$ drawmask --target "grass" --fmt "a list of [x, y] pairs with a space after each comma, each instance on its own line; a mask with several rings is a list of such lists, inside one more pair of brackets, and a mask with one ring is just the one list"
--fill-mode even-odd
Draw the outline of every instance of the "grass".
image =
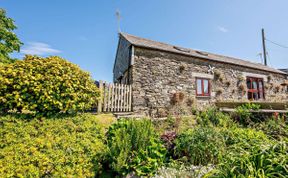
[[101, 129], [105, 129], [102, 131], [106, 131], [113, 122], [114, 124], [117, 120], [114, 116], [113, 114], [98, 114], [100, 115], [95, 115], [94, 118], [97, 122]]

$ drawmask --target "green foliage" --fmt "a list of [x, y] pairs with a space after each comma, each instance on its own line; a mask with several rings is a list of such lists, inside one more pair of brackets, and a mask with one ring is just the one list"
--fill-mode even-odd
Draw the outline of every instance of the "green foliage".
[[238, 122], [243, 125], [246, 126], [253, 123], [253, 122], [261, 120], [260, 119], [260, 118], [256, 116], [258, 115], [251, 112], [251, 110], [256, 111], [260, 109], [260, 105], [255, 104], [251, 103], [249, 103], [237, 107], [236, 110], [235, 117]]
[[96, 102], [100, 94], [98, 89], [87, 72], [82, 71], [79, 67], [59, 57], [50, 57], [44, 58], [33, 56], [26, 56], [23, 61], [17, 61], [12, 64], [0, 66], [0, 111], [6, 112], [9, 110], [15, 110], [19, 112], [26, 110], [34, 112], [39, 116], [48, 116], [57, 113], [70, 113], [88, 109]]
[[83, 114], [75, 117], [48, 119], [36, 120], [38, 119], [24, 120], [10, 116], [0, 118], [0, 173], [1, 177], [93, 177], [101, 171], [101, 166], [100, 162], [105, 158], [107, 147], [104, 143], [104, 132], [100, 126], [98, 118], [90, 114]]
[[224, 100], [226, 101], [218, 101], [214, 104], [219, 108], [231, 108], [233, 109], [246, 104], [250, 104], [248, 103], [259, 105], [261, 109], [265, 109], [280, 110], [284, 110], [288, 107], [287, 102], [283, 101], [248, 101], [250, 102], [244, 101], [237, 101], [239, 100], [230, 101]]
[[218, 111], [216, 108], [212, 107], [213, 108], [208, 108], [208, 109], [197, 114], [197, 122], [202, 126], [219, 126], [224, 127], [231, 126], [234, 124], [229, 115], [226, 114]]
[[200, 127], [193, 130], [189, 130], [185, 132], [184, 132], [177, 137], [175, 141], [175, 156], [178, 158], [186, 157], [188, 162], [194, 165], [201, 165], [214, 164], [218, 163], [221, 157], [225, 150], [225, 144], [223, 136], [217, 131], [213, 128], [204, 127]]
[[182, 116], [176, 117], [168, 116], [167, 119], [159, 120], [155, 119], [154, 121], [153, 119], [153, 124], [157, 132], [161, 134], [165, 134], [168, 130], [168, 132], [175, 131], [176, 133], [180, 133], [189, 129], [193, 128], [197, 126], [196, 116], [192, 116], [194, 115], [190, 116]]
[[[188, 170], [192, 170], [188, 166], [195, 168], [204, 166], [208, 166], [210, 172], [203, 177], [207, 177], [280, 177], [287, 177], [288, 163], [287, 165], [288, 158], [287, 143], [288, 139], [287, 135], [288, 131], [287, 122], [285, 117], [274, 119], [265, 120], [262, 113], [256, 113], [250, 112], [259, 110], [261, 106], [254, 104], [247, 104], [237, 108], [237, 112], [232, 115], [237, 119], [240, 124], [234, 123], [230, 116], [221, 112], [214, 108], [207, 109], [206, 111], [199, 112], [196, 116], [197, 124], [190, 124], [183, 133], [177, 136], [173, 143], [173, 153], [167, 153], [172, 156], [167, 168], [161, 168], [158, 173], [162, 175], [176, 175], [180, 177], [186, 176]], [[171, 118], [166, 121], [168, 126], [164, 128], [170, 128], [176, 124], [176, 120]], [[176, 168], [183, 166], [189, 168], [184, 170]], [[169, 167], [171, 163], [175, 163], [176, 167]], [[161, 124], [159, 129], [163, 132], [161, 128], [164, 124]], [[169, 133], [164, 138], [169, 139]], [[191, 129], [187, 131], [188, 127]]]
[[181, 120], [178, 127], [178, 132], [180, 133], [192, 128], [197, 127], [197, 125], [196, 116], [183, 116], [182, 115]]
[[287, 177], [288, 173], [288, 146], [286, 142], [281, 142], [276, 144], [258, 145], [253, 146], [251, 150], [247, 151], [242, 149], [242, 150], [233, 151], [226, 155], [224, 161], [220, 164], [219, 164], [217, 169], [213, 171], [211, 177], [244, 177], [242, 178], [251, 177], [257, 177], [261, 178], [268, 177]]
[[[286, 170], [285, 165], [288, 157], [285, 158], [285, 151], [284, 152], [281, 145], [281, 151], [277, 153], [271, 151], [271, 145], [275, 144], [275, 142], [268, 139], [268, 137], [261, 131], [257, 131], [251, 128], [223, 128], [220, 132], [223, 136], [225, 140], [226, 152], [217, 166], [218, 167], [206, 176], [209, 177], [270, 177], [279, 170], [282, 171], [281, 175]], [[279, 156], [279, 158], [273, 158], [273, 156]], [[276, 173], [274, 176], [277, 177]], [[287, 149], [286, 150], [287, 155]]]
[[138, 175], [141, 176], [153, 175], [160, 166], [162, 166], [165, 159], [166, 150], [160, 141], [158, 135], [156, 135], [154, 128], [151, 121], [146, 119], [138, 120], [131, 120], [123, 119], [112, 125], [109, 129], [107, 133], [107, 137], [110, 153], [110, 158], [109, 162], [112, 169], [116, 172], [120, 174], [127, 174], [133, 171]]
[[241, 149], [250, 150], [252, 146], [270, 143], [270, 141], [266, 135], [261, 131], [257, 131], [253, 129], [249, 128], [225, 128], [227, 129], [222, 129], [220, 132], [223, 137], [224, 137], [226, 146], [227, 146], [227, 149]]
[[284, 118], [280, 118], [281, 117], [277, 118], [271, 118], [266, 121], [261, 123], [257, 123], [252, 126], [254, 128], [257, 130], [261, 130], [271, 138], [273, 139], [282, 140], [284, 139], [288, 140], [288, 127], [286, 123]]
[[6, 16], [6, 13], [4, 9], [0, 8], [0, 66], [2, 62], [3, 63], [11, 63], [15, 61], [9, 57], [9, 54], [15, 51], [19, 52], [20, 51], [20, 47], [22, 44], [16, 35], [16, 34], [12, 32], [17, 28], [14, 23], [14, 21], [13, 19]]

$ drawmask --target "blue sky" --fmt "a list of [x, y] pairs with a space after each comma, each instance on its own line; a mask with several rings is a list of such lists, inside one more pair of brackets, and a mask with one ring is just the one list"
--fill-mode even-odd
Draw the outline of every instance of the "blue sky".
[[[112, 70], [115, 57], [118, 38], [117, 33], [117, 22], [115, 14], [117, 8], [121, 14], [121, 31], [143, 37], [180, 46], [246, 59], [256, 62], [261, 62], [260, 56], [256, 56], [262, 51], [261, 34], [261, 27], [265, 28], [267, 38], [281, 44], [288, 46], [288, 39], [287, 35], [288, 27], [288, 0], [282, 0], [176, 0], [145, 0], [140, 1], [130, 0], [48, 0], [0, 0], [0, 7], [7, 10], [7, 14], [15, 20], [18, 27], [16, 33], [24, 43], [21, 53], [13, 55], [19, 57], [27, 53], [37, 54], [42, 56], [53, 55], [59, 55], [74, 63], [78, 64], [81, 68], [91, 73], [94, 79], [112, 81]], [[277, 68], [288, 68], [288, 49], [282, 48], [267, 42], [269, 58], [268, 65]]]

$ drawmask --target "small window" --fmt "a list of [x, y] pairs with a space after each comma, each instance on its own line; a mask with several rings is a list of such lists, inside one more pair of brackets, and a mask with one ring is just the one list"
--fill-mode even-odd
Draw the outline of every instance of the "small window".
[[199, 96], [210, 96], [210, 90], [211, 92], [210, 85], [210, 81], [207, 79], [201, 78], [197, 78], [196, 81], [196, 95]]

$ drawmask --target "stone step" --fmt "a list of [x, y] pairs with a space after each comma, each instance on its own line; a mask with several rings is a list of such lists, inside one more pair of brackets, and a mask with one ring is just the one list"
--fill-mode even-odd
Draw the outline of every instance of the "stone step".
[[139, 115], [135, 114], [132, 112], [126, 112], [124, 113], [113, 113], [114, 115], [117, 119], [122, 118], [143, 118], [146, 116], [142, 115]]

